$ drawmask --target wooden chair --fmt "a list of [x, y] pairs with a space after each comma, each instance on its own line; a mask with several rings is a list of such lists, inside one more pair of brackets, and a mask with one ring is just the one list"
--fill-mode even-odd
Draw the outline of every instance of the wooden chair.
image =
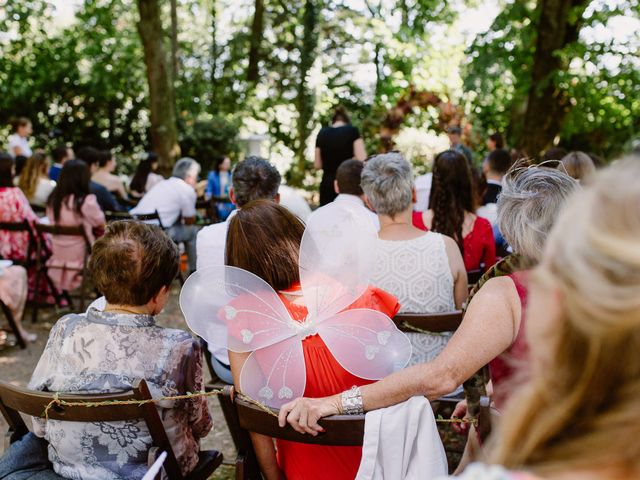
[[[48, 275], [49, 269], [66, 269], [82, 272], [82, 281], [80, 287], [80, 302], [79, 311], [84, 311], [86, 295], [87, 269], [88, 260], [91, 250], [91, 245], [87, 237], [83, 226], [66, 226], [54, 225], [36, 224], [37, 239], [38, 239], [36, 282], [39, 282], [42, 275], [45, 275], [51, 284], [52, 288], [55, 288]], [[85, 249], [82, 268], [76, 269], [66, 267], [47, 266], [46, 263], [47, 258], [44, 258], [41, 253], [43, 250], [43, 239], [45, 234], [49, 234], [53, 236], [64, 236], [81, 237], [84, 242]], [[37, 313], [39, 305], [37, 291], [34, 300], [34, 307], [32, 311], [34, 322], [37, 317]], [[63, 291], [62, 294], [72, 307], [71, 292]]]
[[462, 311], [452, 311], [454, 312], [425, 314], [411, 313], [398, 314], [392, 319], [399, 329], [405, 332], [418, 332], [422, 331], [435, 333], [450, 332], [456, 331], [462, 321], [463, 315]]
[[23, 260], [11, 259], [15, 264], [20, 265], [28, 269], [34, 264], [34, 255], [36, 251], [37, 244], [34, 232], [28, 220], [26, 219], [20, 222], [0, 222], [0, 231], [16, 232], [25, 232], [28, 236], [27, 252], [25, 252], [25, 256]]
[[8, 307], [1, 299], [0, 302], [0, 309], [3, 313], [11, 330], [15, 337], [17, 343], [21, 349], [27, 349], [27, 344], [25, 340], [20, 333], [17, 327], [17, 324], [10, 309]]
[[46, 207], [45, 205], [37, 204], [30, 203], [30, 206], [34, 213], [35, 213], [40, 217], [45, 216], [46, 214]]
[[[90, 408], [78, 406], [53, 406], [48, 413], [49, 419], [73, 422], [110, 422], [143, 419], [148, 429], [152, 440], [149, 456], [150, 464], [155, 460], [155, 456], [163, 451], [168, 454], [163, 467], [170, 479], [187, 480], [206, 480], [222, 462], [224, 456], [218, 451], [199, 451], [199, 463], [190, 474], [183, 476], [156, 407], [152, 402], [142, 405], [117, 405], [99, 406]], [[20, 413], [35, 417], [41, 417], [46, 408], [54, 398], [54, 393], [27, 390], [4, 382], [0, 382], [0, 410], [9, 425], [8, 437], [12, 444], [29, 431]], [[136, 380], [131, 391], [111, 394], [91, 395], [60, 395], [59, 399], [71, 402], [85, 401], [90, 402], [137, 400], [152, 399], [145, 380]]]
[[467, 271], [468, 283], [469, 288], [472, 288], [480, 279], [484, 273], [484, 269], [479, 269], [475, 270]]
[[156, 221], [160, 227], [160, 228], [164, 229], [157, 210], [152, 213], [144, 214], [136, 214], [128, 212], [105, 212], [105, 217], [107, 222], [111, 222], [121, 220], [133, 220], [143, 222], [152, 221]]

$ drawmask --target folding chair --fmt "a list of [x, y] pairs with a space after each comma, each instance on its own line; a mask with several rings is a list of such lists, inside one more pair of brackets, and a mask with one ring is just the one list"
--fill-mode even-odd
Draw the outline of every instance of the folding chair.
[[157, 210], [152, 213], [142, 214], [136, 214], [128, 212], [106, 212], [105, 217], [107, 222], [111, 222], [121, 220], [133, 220], [137, 221], [144, 222], [156, 221], [160, 228], [165, 229], [162, 223]]
[[[91, 251], [91, 245], [87, 237], [83, 226], [66, 226], [54, 225], [36, 224], [36, 228], [38, 244], [36, 279], [38, 283], [43, 273], [48, 280], [53, 288], [55, 288], [48, 274], [49, 269], [65, 269], [82, 272], [82, 281], [80, 287], [80, 306], [79, 311], [84, 311], [86, 294], [87, 266], [88, 259]], [[81, 237], [84, 241], [85, 250], [82, 269], [76, 269], [65, 267], [47, 266], [46, 263], [47, 258], [42, 257], [44, 234], [49, 234], [53, 236], [70, 236]], [[37, 312], [39, 304], [37, 295], [38, 291], [36, 291], [36, 298], [34, 298], [33, 321], [37, 318]], [[63, 291], [62, 294], [72, 307], [71, 292]]]
[[451, 311], [453, 312], [424, 314], [418, 313], [406, 313], [396, 315], [393, 320], [397, 327], [404, 332], [411, 332], [422, 331], [435, 333], [450, 332], [456, 331], [462, 321], [463, 315], [462, 311]]
[[[155, 457], [164, 451], [168, 454], [163, 466], [169, 478], [181, 480], [206, 480], [217, 467], [222, 463], [223, 457], [221, 453], [213, 450], [199, 452], [199, 462], [195, 469], [186, 476], [182, 475], [180, 468], [157, 409], [153, 402], [141, 405], [106, 405], [91, 407], [57, 405], [49, 409], [48, 419], [73, 422], [111, 422], [143, 419], [148, 429], [152, 440], [152, 445], [149, 451], [149, 466], [155, 461]], [[10, 443], [15, 442], [29, 431], [19, 413], [41, 418], [46, 408], [54, 398], [54, 393], [27, 390], [4, 382], [0, 382], [0, 410], [9, 425], [9, 430], [6, 436]], [[111, 394], [89, 395], [60, 395], [58, 399], [70, 402], [94, 402], [136, 400], [152, 399], [145, 380], [136, 380], [131, 391]]]
[[10, 309], [8, 307], [1, 299], [0, 302], [0, 309], [3, 313], [7, 320], [8, 325], [15, 337], [17, 343], [21, 349], [27, 349], [27, 344], [25, 340], [20, 333], [17, 327], [17, 324]]

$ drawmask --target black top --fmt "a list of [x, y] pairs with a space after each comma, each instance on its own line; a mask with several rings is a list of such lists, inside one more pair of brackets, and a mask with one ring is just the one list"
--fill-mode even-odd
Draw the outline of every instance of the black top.
[[103, 212], [110, 211], [123, 211], [122, 207], [118, 203], [113, 195], [103, 186], [93, 181], [90, 181], [90, 192], [95, 195], [98, 203]]
[[338, 167], [343, 161], [353, 158], [354, 154], [353, 147], [353, 142], [361, 137], [359, 131], [355, 126], [349, 124], [337, 127], [325, 127], [320, 130], [316, 140], [316, 147], [320, 149], [324, 176], [334, 177]]
[[493, 203], [497, 203], [498, 197], [502, 190], [502, 186], [494, 183], [487, 183], [487, 189], [483, 197], [482, 201], [482, 205], [485, 205]]

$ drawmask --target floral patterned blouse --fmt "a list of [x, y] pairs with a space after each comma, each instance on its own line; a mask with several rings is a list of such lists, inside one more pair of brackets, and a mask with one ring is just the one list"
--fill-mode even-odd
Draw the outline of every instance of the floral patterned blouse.
[[[103, 312], [90, 308], [86, 315], [70, 314], [59, 320], [51, 330], [47, 344], [29, 383], [30, 389], [63, 392], [103, 393], [129, 390], [136, 379], [145, 379], [153, 397], [170, 396], [203, 390], [202, 357], [199, 342], [184, 331], [159, 327], [152, 316]], [[33, 418], [34, 432], [49, 441], [49, 457], [57, 473], [65, 478], [101, 480], [124, 479], [141, 479], [147, 469], [147, 456], [151, 443], [151, 437], [143, 420], [111, 422], [76, 423]], [[197, 397], [186, 400], [157, 403], [160, 415], [183, 473], [191, 471], [198, 462], [199, 440], [210, 431], [212, 424], [205, 397]]]
[[[16, 187], [0, 187], [0, 222], [13, 223], [23, 222], [26, 219], [32, 223], [38, 222], [38, 217], [33, 211], [28, 200], [20, 189]], [[0, 230], [0, 256], [9, 259], [20, 261], [26, 259], [29, 239], [27, 232], [13, 232]]]

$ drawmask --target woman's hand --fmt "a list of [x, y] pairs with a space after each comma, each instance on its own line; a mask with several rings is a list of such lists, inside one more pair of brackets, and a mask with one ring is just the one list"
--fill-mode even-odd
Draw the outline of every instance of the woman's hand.
[[[466, 400], [462, 400], [456, 404], [456, 406], [452, 414], [450, 418], [467, 419], [468, 415], [468, 409]], [[468, 432], [469, 424], [467, 423], [453, 423], [452, 425], [454, 430], [460, 434]]]
[[279, 412], [279, 426], [283, 427], [288, 423], [298, 432], [303, 434], [308, 433], [315, 436], [324, 429], [317, 423], [320, 419], [327, 416], [336, 415], [340, 413], [340, 395], [333, 395], [335, 396], [320, 398], [310, 398], [300, 397], [282, 406]]

